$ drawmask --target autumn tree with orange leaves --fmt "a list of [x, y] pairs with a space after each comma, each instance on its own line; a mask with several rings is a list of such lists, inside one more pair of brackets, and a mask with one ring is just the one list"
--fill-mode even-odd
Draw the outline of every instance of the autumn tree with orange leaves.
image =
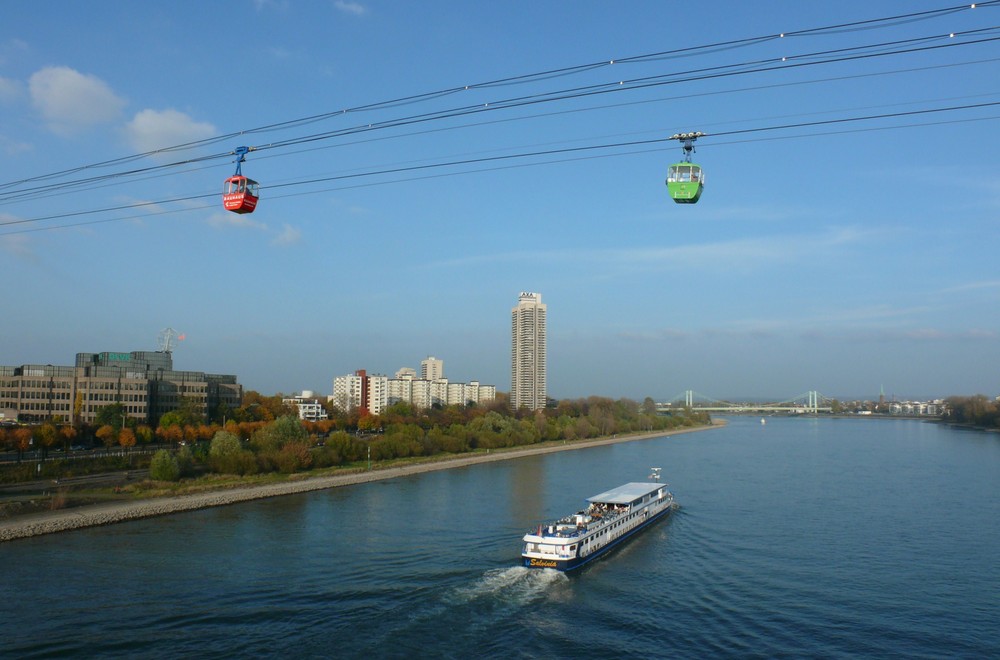
[[26, 451], [30, 448], [32, 440], [32, 432], [30, 429], [22, 427], [15, 430], [13, 433], [15, 444], [18, 451], [18, 462], [20, 462], [23, 454]]
[[64, 425], [59, 430], [60, 435], [62, 438], [66, 449], [69, 449], [72, 442], [78, 435], [76, 428], [71, 425]]
[[95, 436], [107, 447], [113, 447], [117, 440], [117, 431], [112, 425], [103, 425], [95, 432]]
[[124, 449], [129, 450], [135, 446], [137, 439], [133, 430], [126, 427], [119, 432], [117, 440], [119, 445]]

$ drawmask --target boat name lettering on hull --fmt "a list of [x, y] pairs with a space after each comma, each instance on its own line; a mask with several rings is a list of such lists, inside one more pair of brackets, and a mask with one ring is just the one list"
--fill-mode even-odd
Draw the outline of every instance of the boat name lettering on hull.
[[533, 558], [530, 561], [530, 567], [549, 567], [554, 568], [557, 566], [557, 562], [553, 561]]

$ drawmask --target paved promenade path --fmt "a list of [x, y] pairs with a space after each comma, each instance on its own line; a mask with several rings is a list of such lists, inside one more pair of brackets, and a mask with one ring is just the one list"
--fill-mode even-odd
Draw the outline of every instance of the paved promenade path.
[[0, 542], [86, 527], [111, 524], [149, 517], [176, 513], [210, 507], [234, 504], [251, 500], [359, 484], [414, 474], [453, 468], [488, 462], [513, 459], [531, 455], [559, 452], [711, 429], [707, 426], [647, 434], [631, 435], [588, 441], [462, 456], [424, 463], [323, 477], [306, 477], [281, 483], [234, 488], [195, 494], [89, 505], [47, 512], [22, 515], [0, 522]]

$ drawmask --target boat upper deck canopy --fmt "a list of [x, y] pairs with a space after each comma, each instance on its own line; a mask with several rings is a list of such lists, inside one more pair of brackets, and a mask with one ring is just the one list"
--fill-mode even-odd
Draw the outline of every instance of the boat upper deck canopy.
[[666, 485], [662, 483], [640, 482], [632, 482], [615, 488], [600, 494], [587, 498], [587, 501], [591, 503], [601, 503], [622, 505], [626, 505], [641, 499], [648, 494], [655, 493]]

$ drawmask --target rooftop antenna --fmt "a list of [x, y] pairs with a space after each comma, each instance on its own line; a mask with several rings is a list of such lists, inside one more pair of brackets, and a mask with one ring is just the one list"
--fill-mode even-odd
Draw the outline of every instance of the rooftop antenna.
[[160, 352], [171, 353], [176, 345], [176, 342], [184, 339], [186, 335], [180, 333], [169, 327], [162, 330], [158, 336], [158, 349]]
[[651, 473], [648, 478], [656, 482], [660, 482], [660, 476], [661, 468], [657, 467], [651, 468]]

